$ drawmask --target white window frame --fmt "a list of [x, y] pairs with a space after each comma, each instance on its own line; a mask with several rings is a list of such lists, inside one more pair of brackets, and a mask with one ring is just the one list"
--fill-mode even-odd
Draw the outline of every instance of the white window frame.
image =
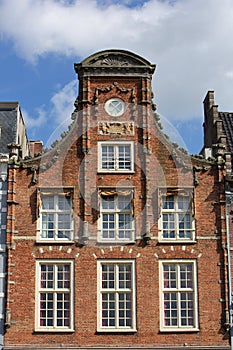
[[[198, 301], [197, 278], [197, 273], [196, 260], [191, 259], [175, 260], [164, 260], [159, 261], [160, 300], [160, 330], [167, 332], [190, 332], [199, 330], [198, 325]], [[165, 293], [169, 294], [170, 293], [176, 294], [177, 302], [177, 314], [178, 312], [177, 321], [177, 325], [166, 325], [165, 319], [164, 298]], [[193, 325], [186, 325], [182, 326], [181, 315], [181, 293], [185, 294], [186, 293], [192, 294], [193, 310]], [[168, 287], [164, 287], [164, 265], [176, 265], [176, 286]], [[192, 286], [187, 286], [186, 288], [181, 286], [181, 279], [179, 274], [181, 265], [192, 265]], [[172, 315], [172, 313], [169, 314]]]
[[[97, 261], [97, 279], [98, 283], [97, 292], [97, 332], [136, 332], [136, 298], [135, 265], [135, 261], [131, 259], [131, 260], [120, 259], [116, 260], [101, 260]], [[103, 312], [102, 307], [102, 296], [104, 293], [114, 295], [114, 299], [116, 303], [115, 312], [115, 326], [103, 326], [102, 323]], [[124, 293], [125, 294], [131, 294], [131, 326], [119, 326], [119, 295]], [[119, 266], [126, 265], [131, 265], [131, 288], [119, 288]], [[114, 287], [110, 288], [103, 288], [102, 281], [102, 265], [114, 265]]]
[[[49, 194], [41, 192], [40, 195], [40, 202], [41, 200], [39, 211], [39, 217], [37, 221], [38, 228], [37, 231], [37, 241], [42, 242], [54, 243], [61, 242], [73, 242], [74, 238], [74, 222], [72, 204], [72, 195], [68, 196], [64, 193], [64, 194], [54, 192]], [[58, 238], [58, 221], [59, 215], [70, 215], [70, 228], [68, 229], [63, 228], [65, 232], [69, 232], [69, 238], [64, 237]], [[50, 229], [47, 227], [43, 229], [43, 215], [47, 214], [54, 215], [54, 227]], [[70, 210], [63, 210], [58, 208], [59, 197], [67, 198], [68, 197], [70, 198]], [[50, 196], [54, 198], [54, 209], [43, 209], [43, 197], [48, 197], [46, 196]], [[43, 231], [50, 231], [54, 233], [52, 237], [43, 237]]]
[[[46, 259], [42, 260], [36, 260], [36, 292], [35, 323], [35, 331], [40, 332], [74, 332], [74, 290], [74, 263], [72, 259], [62, 260], [51, 260]], [[54, 325], [50, 326], [40, 326], [41, 318], [41, 306], [40, 295], [43, 294], [49, 294], [53, 296], [54, 306], [52, 310], [53, 314], [52, 318], [54, 322]], [[61, 310], [57, 310], [57, 304], [58, 306], [57, 297], [58, 294], [62, 294], [65, 295], [69, 294], [70, 298], [69, 321], [69, 326], [56, 326], [57, 316], [57, 311], [63, 312]], [[52, 287], [46, 288], [41, 286], [41, 275], [42, 277], [41, 268], [42, 265], [50, 265], [54, 266], [54, 282]], [[58, 280], [58, 265], [70, 265], [70, 274], [69, 287], [59, 288], [57, 284]], [[47, 311], [47, 305], [46, 308]]]
[[[104, 209], [103, 206], [104, 196], [103, 198], [100, 194], [100, 215], [98, 223], [98, 241], [104, 243], [118, 243], [116, 242], [123, 243], [131, 243], [135, 241], [135, 221], [133, 216], [132, 199], [132, 193], [131, 193], [129, 201], [130, 203], [130, 208], [128, 209], [120, 209], [118, 205], [118, 201], [120, 194], [116, 194], [111, 197], [114, 197], [114, 209]], [[103, 235], [103, 215], [106, 215], [112, 215], [114, 218], [113, 223], [114, 221], [114, 229], [109, 228], [109, 231], [114, 231], [114, 237], [112, 238], [104, 238]], [[128, 228], [122, 228], [129, 232], [130, 230], [131, 234], [130, 238], [125, 238], [119, 237], [119, 230], [120, 232], [119, 225], [119, 218], [121, 214], [125, 215], [123, 214], [130, 215], [130, 221], [129, 219], [130, 227]]]
[[[134, 142], [132, 141], [100, 141], [102, 142], [98, 142], [98, 172], [105, 173], [116, 173], [114, 172], [121, 173], [133, 173], [134, 171]], [[130, 169], [126, 168], [119, 168], [119, 147], [122, 146], [129, 146], [130, 148]], [[103, 146], [112, 146], [113, 148], [114, 155], [112, 160], [113, 164], [113, 168], [104, 168], [102, 167], [103, 159], [103, 155], [102, 150]]]
[[[166, 193], [161, 193], [161, 199], [159, 205], [162, 206], [158, 209], [160, 209], [160, 216], [158, 221], [159, 235], [159, 241], [164, 242], [171, 242], [175, 243], [186, 242], [195, 242], [195, 219], [193, 213], [193, 204], [194, 206], [192, 193], [187, 192], [187, 195], [182, 195], [179, 197], [185, 197], [189, 198], [190, 206], [189, 210], [183, 209], [179, 209], [178, 207], [178, 203], [179, 193], [170, 196], [174, 197], [174, 209], [164, 209], [163, 206], [163, 197], [167, 197], [167, 199], [170, 195], [166, 195]], [[173, 214], [174, 216], [174, 234], [175, 232], [174, 238], [172, 237], [164, 237], [163, 220], [163, 215], [167, 215]], [[190, 223], [190, 228], [179, 229], [179, 225], [180, 221], [179, 218], [180, 215], [189, 215]], [[188, 237], [179, 237], [180, 233], [180, 231], [184, 231], [184, 233], [188, 231], [190, 231], [190, 238]]]

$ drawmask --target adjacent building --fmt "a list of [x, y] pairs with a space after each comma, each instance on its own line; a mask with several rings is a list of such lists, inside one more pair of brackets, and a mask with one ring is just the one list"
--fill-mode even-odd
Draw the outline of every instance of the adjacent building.
[[156, 66], [132, 52], [120, 50], [107, 50], [94, 54], [74, 66], [79, 79], [79, 88], [70, 128], [50, 151], [22, 160], [10, 156], [8, 173], [7, 224], [7, 289], [5, 349], [166, 349], [229, 349], [231, 322], [231, 294], [228, 283], [230, 276], [229, 233], [225, 192], [226, 178], [230, 172], [228, 152], [212, 152], [205, 127], [205, 156], [191, 156], [175, 144], [163, 133], [154, 102], [151, 82]]
[[4, 341], [5, 303], [5, 294], [6, 258], [6, 232], [7, 210], [7, 198], [8, 184], [7, 177], [9, 154], [11, 158], [17, 158], [18, 160], [28, 156], [29, 152], [25, 126], [19, 104], [16, 102], [1, 102], [0, 105], [0, 209], [1, 207], [0, 214], [0, 348], [2, 348]]

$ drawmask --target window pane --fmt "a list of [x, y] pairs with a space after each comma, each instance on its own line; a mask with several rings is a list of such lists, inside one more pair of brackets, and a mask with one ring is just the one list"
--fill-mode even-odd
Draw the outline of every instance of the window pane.
[[119, 293], [119, 304], [118, 311], [119, 323], [119, 327], [131, 327], [132, 325], [132, 309], [131, 294], [129, 293]]
[[71, 209], [72, 211], [71, 204], [71, 198], [67, 196], [61, 195], [56, 195], [52, 196], [45, 196], [43, 199], [42, 211], [41, 216], [41, 230], [40, 237], [43, 239], [50, 239], [54, 240], [58, 239], [62, 239], [71, 240], [71, 226], [72, 222]]
[[190, 210], [190, 197], [188, 196], [178, 196], [178, 209], [180, 209], [186, 211]]
[[162, 205], [163, 209], [174, 209], [174, 196], [163, 196], [162, 199], [162, 203], [163, 203]]
[[129, 214], [119, 214], [118, 221], [118, 226], [119, 224], [118, 230], [119, 234], [119, 238], [124, 239], [130, 239], [131, 237], [131, 215]]
[[114, 147], [109, 145], [105, 145], [107, 146], [102, 146], [102, 168], [105, 169], [114, 169]]
[[102, 232], [103, 238], [109, 238], [113, 239], [115, 235], [115, 218], [114, 214], [103, 214], [102, 217]]
[[114, 327], [115, 325], [115, 297], [114, 293], [103, 293], [102, 296], [102, 326], [109, 327]]
[[177, 300], [177, 294], [175, 293], [165, 293], [164, 296], [164, 322], [166, 326], [177, 326], [178, 324], [178, 319]]
[[119, 288], [121, 289], [131, 288], [131, 265], [129, 264], [119, 264]]
[[102, 196], [101, 201], [101, 224], [102, 222], [101, 238], [106, 239], [117, 240], [121, 239], [122, 240], [132, 240], [132, 234], [133, 236], [132, 227], [131, 200], [131, 196], [121, 196], [115, 195], [113, 196]]
[[[195, 305], [194, 301], [195, 297], [194, 285], [193, 280], [193, 263], [181, 263], [179, 264], [163, 264], [164, 273], [163, 275], [164, 281], [163, 286], [164, 303], [163, 307], [164, 317], [164, 326], [183, 327], [195, 327], [195, 314], [194, 309]], [[177, 290], [169, 290], [173, 288]]]
[[175, 218], [174, 214], [163, 214], [162, 218], [163, 220], [163, 238], [175, 238]]
[[69, 239], [70, 238], [71, 222], [71, 218], [70, 214], [58, 214], [58, 238], [65, 238]]
[[41, 267], [41, 288], [53, 288], [54, 286], [54, 274], [53, 265], [46, 264], [42, 264]]
[[180, 284], [181, 288], [193, 288], [192, 268], [192, 264], [181, 264], [180, 267]]
[[131, 161], [130, 146], [126, 146], [126, 145], [124, 146], [119, 146], [118, 151], [118, 163], [119, 169], [131, 169]]
[[[39, 323], [40, 327], [54, 327], [52, 328], [66, 327], [71, 328], [71, 296], [70, 292], [71, 282], [70, 280], [71, 276], [71, 264], [56, 264], [40, 264], [40, 288], [39, 292], [40, 296], [39, 313]], [[49, 292], [48, 289], [52, 289]]]
[[69, 294], [62, 293], [58, 293], [57, 296], [57, 326], [60, 327], [69, 327], [70, 325], [70, 298]]
[[53, 298], [53, 294], [51, 293], [41, 293], [40, 298], [40, 326], [42, 326], [46, 327], [53, 326], [53, 309], [54, 305]]
[[114, 196], [104, 196], [106, 197], [102, 197], [102, 209], [114, 209]]
[[70, 210], [71, 208], [71, 202], [70, 197], [66, 196], [59, 196], [58, 199], [58, 209], [61, 210]]
[[66, 265], [62, 264], [57, 266], [57, 288], [70, 288], [70, 265], [68, 264]]
[[164, 264], [164, 288], [176, 288], [177, 286], [176, 269], [176, 265], [174, 264]]
[[102, 267], [102, 288], [115, 288], [115, 269], [113, 264], [103, 264]]
[[47, 210], [51, 210], [54, 209], [54, 196], [43, 196], [42, 199], [42, 208]]
[[123, 210], [130, 210], [131, 206], [131, 197], [129, 196], [118, 196], [118, 209]]
[[129, 328], [133, 326], [132, 315], [132, 299], [133, 295], [132, 286], [132, 265], [129, 263], [104, 263], [101, 265], [102, 269], [102, 276], [101, 274], [102, 281], [100, 294], [101, 296], [101, 327], [109, 327], [120, 328], [127, 327]]
[[192, 220], [191, 205], [190, 196], [173, 195], [171, 196], [162, 196], [162, 237], [165, 239], [171, 239], [173, 240], [178, 239], [189, 240], [193, 238], [192, 225]]
[[194, 326], [194, 315], [193, 304], [194, 306], [193, 299], [193, 293], [181, 293], [181, 325], [184, 326]]

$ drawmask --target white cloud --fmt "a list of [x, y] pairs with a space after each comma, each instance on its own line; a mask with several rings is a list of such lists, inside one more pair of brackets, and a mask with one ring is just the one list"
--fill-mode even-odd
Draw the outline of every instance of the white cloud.
[[38, 133], [40, 129], [44, 129], [47, 127], [50, 131], [50, 125], [56, 128], [52, 135], [50, 135], [49, 142], [47, 142], [47, 147], [56, 139], [60, 139], [61, 135], [63, 131], [67, 130], [68, 125], [72, 122], [71, 118], [71, 114], [74, 110], [74, 102], [76, 98], [77, 90], [77, 81], [73, 80], [57, 91], [51, 98], [50, 103], [51, 107], [50, 108], [43, 106], [36, 109], [33, 116], [29, 115], [29, 114], [24, 108], [22, 111], [23, 116], [30, 138], [35, 138]]
[[36, 110], [36, 119], [35, 117], [31, 117], [26, 110], [22, 109], [22, 113], [26, 127], [33, 130], [39, 128], [45, 124], [47, 119], [46, 114], [42, 107]]
[[208, 89], [216, 89], [216, 100], [225, 110], [233, 108], [233, 92], [231, 74], [233, 70], [233, 47], [232, 43], [233, 29], [233, 0], [180, 0], [172, 1], [150, 0], [146, 2], [141, 1], [77, 0], [0, 0], [0, 30], [3, 38], [12, 40], [17, 53], [27, 61], [36, 63], [36, 59], [49, 53], [63, 54], [67, 56], [84, 57], [94, 52], [107, 48], [121, 48], [134, 51], [157, 65], [157, 71], [154, 77], [155, 102], [157, 103], [159, 112], [169, 118], [182, 119], [197, 117], [202, 117], [202, 109], [201, 102]]
[[65, 119], [68, 119], [70, 123], [71, 121], [71, 114], [74, 110], [74, 103], [77, 96], [77, 81], [73, 80], [62, 88], [57, 92], [55, 93], [51, 99], [51, 102], [53, 106], [49, 118], [53, 120], [56, 125], [63, 123]]

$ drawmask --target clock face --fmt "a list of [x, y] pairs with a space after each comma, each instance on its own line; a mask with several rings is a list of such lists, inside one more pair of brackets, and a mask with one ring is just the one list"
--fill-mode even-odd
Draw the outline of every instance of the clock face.
[[125, 104], [121, 99], [117, 98], [111, 98], [113, 99], [109, 99], [105, 104], [105, 109], [108, 114], [115, 117], [121, 116], [125, 111]]

